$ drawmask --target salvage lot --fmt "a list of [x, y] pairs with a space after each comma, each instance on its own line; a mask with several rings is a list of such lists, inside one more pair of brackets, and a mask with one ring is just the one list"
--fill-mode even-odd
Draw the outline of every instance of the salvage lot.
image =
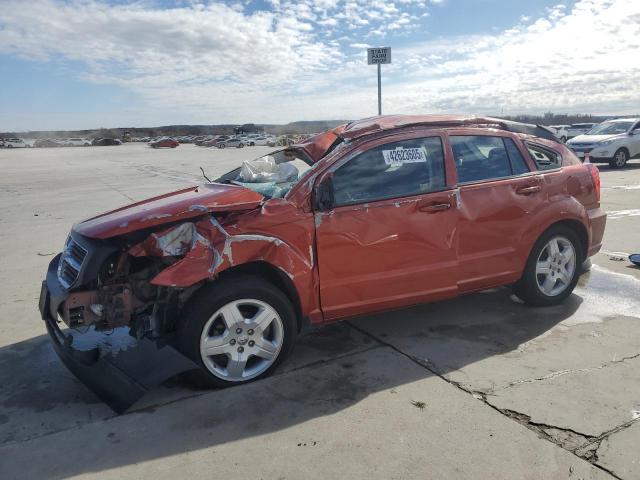
[[0, 154], [2, 169], [0, 235], [3, 252], [0, 262], [0, 410], [0, 478], [65, 478], [73, 476], [116, 478], [207, 478], [228, 476], [232, 478], [460, 478], [612, 478], [640, 478], [640, 272], [617, 258], [640, 247], [640, 162], [634, 161], [622, 171], [601, 167], [604, 208], [610, 213], [603, 252], [594, 258], [594, 267], [564, 306], [533, 310], [513, 301], [507, 289], [497, 289], [451, 301], [361, 318], [313, 331], [303, 337], [292, 358], [273, 377], [247, 386], [221, 391], [193, 391], [172, 380], [141, 400], [127, 415], [116, 416], [68, 373], [51, 350], [36, 308], [40, 281], [49, 261], [60, 248], [72, 223], [98, 212], [201, 181], [200, 165], [211, 177], [270, 150], [266, 147], [217, 150], [185, 145], [161, 152], [135, 143], [115, 148], [2, 150]]

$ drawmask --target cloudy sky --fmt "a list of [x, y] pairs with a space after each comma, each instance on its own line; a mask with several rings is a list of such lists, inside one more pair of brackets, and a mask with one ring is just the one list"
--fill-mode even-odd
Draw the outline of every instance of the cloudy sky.
[[376, 67], [366, 65], [366, 46], [392, 46], [394, 63], [383, 67], [383, 113], [418, 113], [459, 112], [485, 114], [541, 113], [546, 111], [632, 114], [640, 111], [640, 0], [410, 0], [242, 0], [226, 2], [147, 0], [128, 2], [116, 0], [0, 0], [0, 130], [59, 129], [213, 123], [283, 123], [297, 120], [358, 118], [376, 114]]

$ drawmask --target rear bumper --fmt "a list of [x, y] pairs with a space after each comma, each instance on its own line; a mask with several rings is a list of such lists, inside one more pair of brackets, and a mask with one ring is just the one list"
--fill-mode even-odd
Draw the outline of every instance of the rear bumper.
[[589, 237], [589, 244], [587, 253], [587, 257], [590, 257], [596, 254], [601, 249], [604, 232], [606, 224], [606, 213], [599, 207], [597, 208], [588, 210], [589, 224], [590, 228]]
[[55, 351], [61, 360], [71, 372], [103, 401], [118, 413], [124, 412], [148, 391], [162, 382], [182, 372], [199, 368], [196, 364], [173, 348], [167, 341], [144, 339], [136, 340], [128, 336], [128, 329], [117, 329], [108, 335], [90, 329], [84, 333], [68, 330], [64, 331], [60, 329], [57, 319], [58, 308], [67, 296], [66, 292], [58, 282], [56, 273], [59, 255], [50, 263], [46, 279], [43, 283], [40, 300], [40, 310]]

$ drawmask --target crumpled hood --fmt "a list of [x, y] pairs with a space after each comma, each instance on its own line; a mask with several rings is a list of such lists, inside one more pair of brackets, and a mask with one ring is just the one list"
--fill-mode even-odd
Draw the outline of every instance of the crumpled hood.
[[73, 227], [74, 231], [84, 236], [99, 239], [105, 239], [147, 228], [187, 219], [201, 216], [207, 213], [241, 211], [252, 210], [261, 204], [264, 199], [262, 195], [249, 189], [234, 185], [212, 183], [184, 189], [138, 202], [97, 216], [80, 222]]
[[576, 143], [595, 143], [600, 141], [609, 140], [616, 140], [624, 137], [624, 135], [616, 134], [611, 134], [609, 135], [580, 135], [573, 138], [566, 143], [570, 146]]

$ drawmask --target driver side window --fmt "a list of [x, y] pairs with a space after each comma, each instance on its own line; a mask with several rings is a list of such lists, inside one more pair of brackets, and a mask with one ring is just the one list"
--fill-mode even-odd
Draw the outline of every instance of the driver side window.
[[333, 175], [334, 205], [340, 206], [415, 195], [443, 189], [446, 185], [444, 166], [444, 154], [441, 139], [436, 137], [403, 140], [374, 147], [353, 158], [336, 170]]

